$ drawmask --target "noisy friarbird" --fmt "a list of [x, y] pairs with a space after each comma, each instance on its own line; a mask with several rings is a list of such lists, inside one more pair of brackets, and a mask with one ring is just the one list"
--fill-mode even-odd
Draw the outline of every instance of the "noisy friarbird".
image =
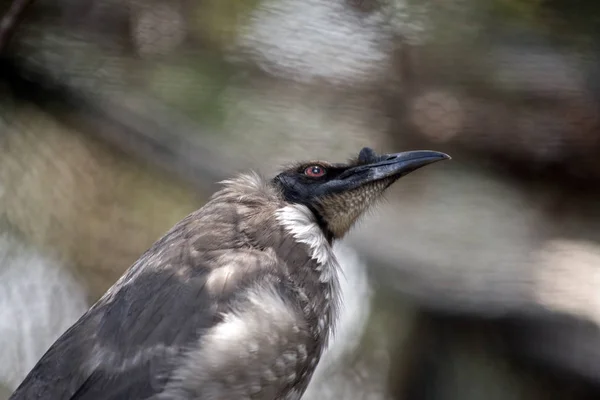
[[14, 393], [10, 399], [87, 400], [179, 399], [216, 400], [295, 400], [301, 398], [334, 329], [340, 301], [338, 282], [339, 266], [332, 250], [332, 243], [346, 234], [361, 215], [399, 178], [421, 167], [451, 157], [436, 151], [417, 151], [380, 155], [366, 147], [348, 163], [330, 163], [322, 161], [299, 162], [269, 180], [251, 172], [223, 182], [223, 188], [214, 194], [206, 205], [183, 219], [146, 251], [106, 293], [103, 297], [52, 345]]

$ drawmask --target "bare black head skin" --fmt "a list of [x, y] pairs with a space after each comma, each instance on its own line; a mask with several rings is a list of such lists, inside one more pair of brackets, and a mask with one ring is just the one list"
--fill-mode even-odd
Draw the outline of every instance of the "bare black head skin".
[[12, 395], [10, 399], [93, 400], [149, 399], [156, 400], [219, 400], [242, 399], [265, 400], [298, 400], [304, 392], [334, 329], [341, 300], [338, 285], [339, 266], [331, 247], [333, 241], [342, 238], [369, 206], [378, 199], [389, 186], [401, 177], [423, 166], [450, 158], [445, 154], [432, 151], [417, 151], [380, 155], [365, 147], [354, 159], [344, 164], [315, 161], [299, 163], [268, 180], [253, 174], [245, 174], [223, 182], [224, 187], [213, 195], [208, 203], [179, 222], [140, 257], [97, 303], [54, 343]]

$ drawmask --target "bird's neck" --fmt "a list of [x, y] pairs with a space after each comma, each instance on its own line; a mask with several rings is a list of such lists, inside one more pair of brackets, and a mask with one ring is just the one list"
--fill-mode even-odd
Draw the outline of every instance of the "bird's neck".
[[331, 241], [321, 226], [317, 217], [308, 207], [300, 204], [284, 203], [277, 189], [255, 174], [247, 174], [225, 182], [222, 190], [213, 195], [213, 207], [222, 207], [227, 210], [218, 215], [221, 220], [225, 214], [232, 219], [236, 229], [231, 229], [233, 235], [240, 233], [246, 238], [242, 242], [259, 249], [271, 248], [285, 267], [286, 276], [294, 282], [306, 308], [307, 317], [318, 322], [315, 335], [327, 338], [335, 324], [339, 305], [339, 293], [338, 272], [340, 268], [332, 249]]
[[[298, 270], [289, 272], [293, 275], [298, 275], [298, 278], [303, 280], [302, 284], [307, 292], [308, 301], [318, 318], [317, 334], [328, 336], [335, 324], [339, 305], [339, 286], [338, 275], [340, 267], [334, 253], [330, 242], [320, 226], [315, 216], [306, 206], [298, 204], [289, 204], [277, 210], [277, 221], [293, 238], [296, 243], [304, 246], [308, 249], [312, 271]], [[307, 278], [312, 275], [312, 279]]]
[[334, 235], [333, 231], [330, 229], [329, 225], [320, 211], [313, 207], [308, 207], [310, 211], [314, 216], [316, 222], [320, 228], [327, 241], [331, 245], [333, 245]]

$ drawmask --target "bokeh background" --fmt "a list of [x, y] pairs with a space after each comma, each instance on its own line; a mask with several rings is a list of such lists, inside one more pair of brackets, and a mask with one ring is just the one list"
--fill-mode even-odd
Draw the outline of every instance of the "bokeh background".
[[0, 399], [8, 397], [51, 343], [91, 305], [153, 241], [189, 212], [201, 206], [218, 186], [215, 182], [250, 168], [268, 175], [290, 160], [322, 158], [340, 162], [367, 145], [383, 153], [425, 148], [449, 152], [454, 160], [415, 172], [392, 187], [383, 205], [366, 218], [336, 250], [344, 270], [345, 305], [339, 335], [322, 362], [305, 400], [467, 400], [600, 399], [600, 91], [600, 3], [589, 0], [0, 0], [0, 201]]

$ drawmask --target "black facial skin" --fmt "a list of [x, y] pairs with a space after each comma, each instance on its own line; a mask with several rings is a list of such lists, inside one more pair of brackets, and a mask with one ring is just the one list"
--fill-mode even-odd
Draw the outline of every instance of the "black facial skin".
[[[355, 189], [368, 183], [390, 178], [390, 185], [399, 178], [417, 169], [434, 162], [451, 158], [443, 153], [432, 151], [414, 151], [392, 154], [379, 155], [372, 149], [366, 147], [361, 150], [356, 159], [347, 164], [305, 163], [281, 173], [272, 180], [281, 189], [287, 202], [303, 204], [313, 209], [319, 198], [341, 192]], [[327, 171], [323, 176], [317, 177], [307, 176], [304, 171], [312, 165], [320, 165]]]
[[[302, 204], [308, 207], [316, 217], [317, 221], [331, 243], [333, 236], [319, 210], [319, 199], [345, 191], [349, 191], [379, 180], [388, 179], [386, 188], [403, 176], [417, 169], [434, 162], [451, 158], [446, 154], [432, 151], [415, 151], [400, 153], [379, 155], [372, 149], [366, 147], [361, 150], [356, 159], [346, 164], [334, 164], [315, 162], [304, 163], [280, 173], [273, 180], [273, 184], [279, 187], [286, 202]], [[315, 165], [320, 165], [325, 171], [324, 175], [317, 177], [306, 175], [306, 169]]]

